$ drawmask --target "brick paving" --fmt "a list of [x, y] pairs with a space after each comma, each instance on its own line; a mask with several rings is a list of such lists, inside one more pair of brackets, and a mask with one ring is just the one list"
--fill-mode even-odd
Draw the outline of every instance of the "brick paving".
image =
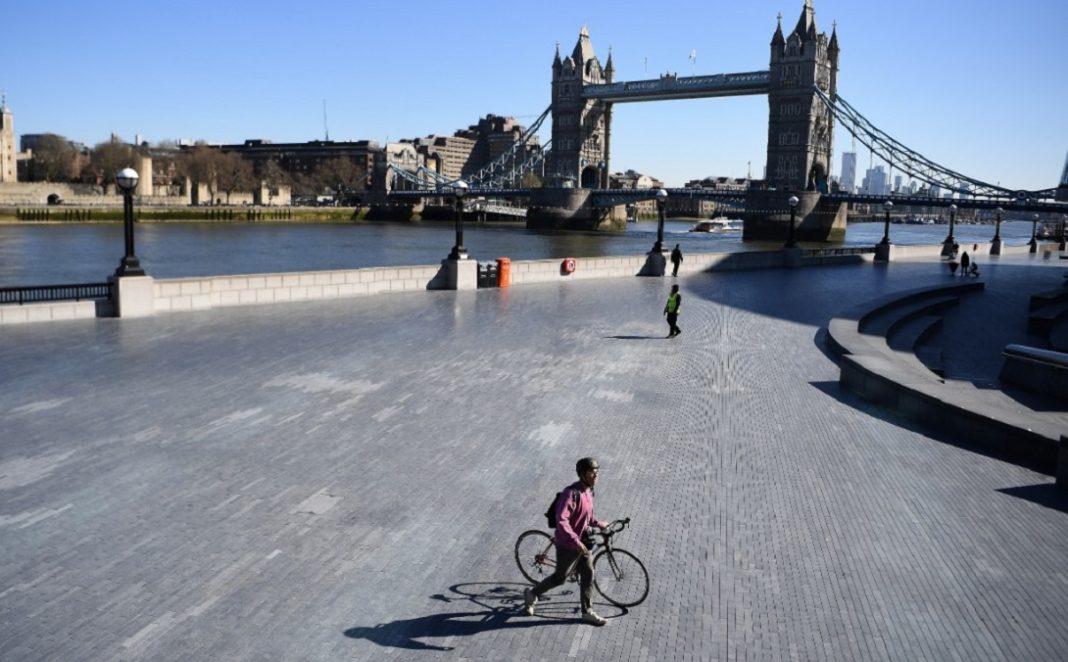
[[[683, 278], [682, 336], [668, 342], [661, 312], [672, 279], [617, 279], [466, 292], [425, 292], [328, 302], [253, 307], [125, 320], [106, 319], [2, 328], [0, 344], [0, 660], [556, 660], [572, 658], [603, 660], [1007, 660], [1064, 658], [1068, 640], [1062, 617], [1068, 610], [1068, 502], [1053, 489], [1051, 477], [966, 449], [966, 440], [941, 438], [838, 389], [838, 369], [822, 350], [820, 329], [836, 311], [876, 296], [949, 278], [934, 261], [695, 275]], [[602, 460], [597, 514], [634, 518], [618, 543], [643, 559], [653, 579], [649, 600], [628, 612], [597, 602], [610, 624], [599, 629], [577, 624], [575, 585], [548, 594], [534, 619], [519, 613], [523, 583], [511, 556], [516, 535], [538, 525], [551, 494], [573, 479], [573, 461], [588, 453]], [[947, 323], [946, 369], [967, 378], [992, 378], [1003, 342], [1026, 341], [1026, 317], [1001, 319], [1030, 293], [1055, 286], [1063, 270], [1054, 262], [1013, 256], [986, 270], [988, 310], [974, 299]]]

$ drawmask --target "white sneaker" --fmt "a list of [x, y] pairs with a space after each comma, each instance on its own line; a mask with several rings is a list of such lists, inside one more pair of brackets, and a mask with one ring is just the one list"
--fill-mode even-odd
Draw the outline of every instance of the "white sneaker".
[[608, 621], [591, 610], [583, 613], [581, 617], [582, 622], [588, 623], [597, 626], [605, 626]]
[[526, 588], [524, 592], [525, 611], [528, 616], [533, 616], [535, 611], [535, 606], [538, 602], [538, 598], [534, 593], [532, 588]]

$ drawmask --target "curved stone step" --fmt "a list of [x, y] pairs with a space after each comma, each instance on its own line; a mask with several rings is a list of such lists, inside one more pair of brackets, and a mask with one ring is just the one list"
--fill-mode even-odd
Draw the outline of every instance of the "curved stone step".
[[1041, 308], [1034, 309], [1029, 313], [1028, 322], [1028, 331], [1042, 335], [1046, 335], [1050, 333], [1056, 322], [1068, 315], [1068, 298], [1045, 304]]
[[[1029, 303], [1029, 310], [1035, 310], [1050, 304], [1062, 301], [1068, 301], [1068, 283], [1055, 288], [1031, 295]], [[1064, 276], [1068, 279], [1068, 273]]]
[[1062, 317], [1056, 321], [1049, 333], [1048, 339], [1052, 348], [1061, 352], [1068, 352], [1068, 317]]
[[898, 318], [908, 316], [905, 312], [900, 317], [891, 313], [896, 309], [909, 309], [913, 316], [924, 314], [910, 309], [913, 304], [920, 304], [919, 309], [925, 308], [924, 302], [930, 302], [945, 296], [956, 295], [983, 290], [983, 284], [980, 280], [967, 283], [937, 286], [904, 291], [884, 296], [847, 309], [841, 312], [828, 323], [827, 343], [831, 351], [839, 356], [873, 350], [879, 351], [880, 344], [883, 351], [889, 351], [884, 336], [871, 336], [867, 331], [873, 328], [877, 330], [882, 323], [876, 321], [880, 318], [890, 321], [885, 324], [887, 331]]

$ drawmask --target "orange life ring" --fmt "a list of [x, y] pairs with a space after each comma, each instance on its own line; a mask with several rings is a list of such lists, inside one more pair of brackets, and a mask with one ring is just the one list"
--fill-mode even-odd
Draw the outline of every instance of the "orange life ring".
[[561, 269], [564, 274], [570, 274], [574, 272], [576, 268], [576, 260], [573, 258], [567, 258], [562, 261]]

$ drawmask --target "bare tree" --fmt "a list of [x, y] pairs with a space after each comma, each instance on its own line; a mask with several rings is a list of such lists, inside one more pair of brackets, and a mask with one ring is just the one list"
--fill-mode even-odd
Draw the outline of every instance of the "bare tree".
[[290, 179], [289, 175], [283, 170], [277, 161], [273, 159], [260, 162], [257, 175], [259, 180], [262, 181], [268, 190], [269, 199], [267, 204], [273, 204], [273, 199], [277, 192], [279, 187], [289, 183]]
[[134, 166], [135, 152], [133, 148], [121, 141], [119, 137], [113, 136], [111, 140], [95, 145], [92, 151], [89, 164], [83, 170], [83, 179], [87, 173], [93, 181], [98, 184], [114, 183], [116, 173], [123, 168]]
[[207, 188], [211, 203], [214, 204], [219, 183], [221, 159], [222, 154], [218, 149], [199, 144], [193, 148], [183, 151], [179, 157], [178, 164], [179, 172], [190, 179], [195, 187], [203, 184]]
[[345, 157], [338, 157], [320, 163], [315, 171], [315, 175], [322, 189], [328, 189], [334, 192], [339, 202], [352, 195], [353, 192], [366, 190], [366, 168], [358, 166], [352, 159]]
[[48, 182], [68, 182], [77, 175], [75, 171], [77, 151], [65, 137], [56, 134], [46, 133], [39, 137], [33, 151], [31, 163], [31, 178], [38, 181], [42, 180]]
[[234, 191], [251, 188], [254, 183], [253, 169], [251, 164], [238, 154], [228, 152], [220, 154], [218, 177], [218, 186], [226, 195], [226, 204], [230, 205], [230, 196]]

